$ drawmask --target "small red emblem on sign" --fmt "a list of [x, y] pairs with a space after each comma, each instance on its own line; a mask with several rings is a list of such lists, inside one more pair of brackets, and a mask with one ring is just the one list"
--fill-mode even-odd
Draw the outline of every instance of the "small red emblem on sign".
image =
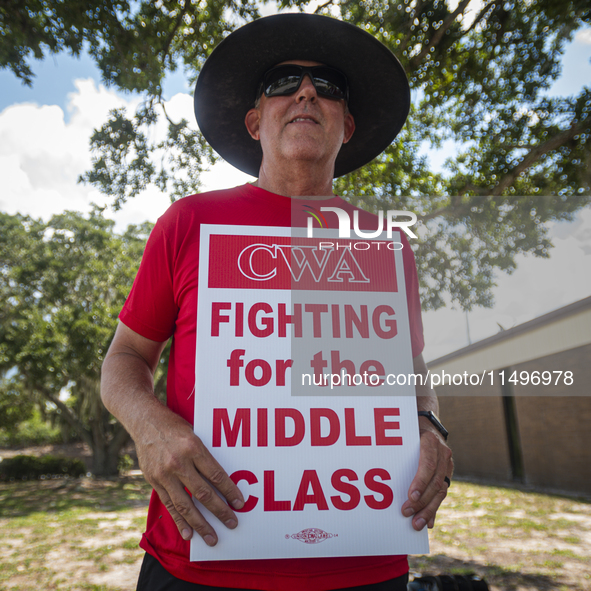
[[326, 540], [331, 538], [338, 537], [338, 534], [334, 534], [328, 533], [320, 529], [316, 528], [307, 528], [295, 534], [290, 535], [286, 534], [285, 539], [295, 539], [307, 544], [315, 544], [320, 543]]

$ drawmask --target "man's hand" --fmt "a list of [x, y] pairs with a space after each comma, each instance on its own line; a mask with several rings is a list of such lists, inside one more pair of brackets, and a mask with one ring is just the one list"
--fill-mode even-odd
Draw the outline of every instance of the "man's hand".
[[238, 523], [237, 517], [232, 510], [216, 492], [216, 489], [235, 509], [240, 509], [244, 504], [244, 500], [239, 490], [201, 441], [193, 432], [192, 427], [179, 416], [169, 411], [170, 415], [161, 417], [161, 422], [151, 437], [142, 436], [135, 442], [139, 462], [145, 478], [153, 487], [175, 522], [182, 537], [187, 540], [193, 536], [193, 528], [210, 547], [217, 543], [217, 534], [194, 504], [188, 491], [204, 506], [229, 528], [234, 529]]
[[194, 528], [209, 546], [214, 546], [217, 542], [216, 532], [199, 511], [191, 499], [190, 493], [231, 530], [237, 526], [238, 520], [229, 505], [217, 494], [216, 489], [234, 509], [239, 509], [245, 504], [241, 492], [195, 434], [190, 424], [161, 403], [153, 394], [153, 376], [164, 344], [144, 338], [124, 325], [120, 324], [103, 365], [101, 392], [102, 399], [108, 410], [120, 420], [135, 441], [138, 458], [146, 480], [152, 485], [174, 520], [182, 537], [187, 540], [192, 537]]
[[[404, 516], [409, 517], [413, 516], [412, 522], [414, 530], [421, 531], [427, 524], [430, 529], [434, 526], [436, 512], [447, 494], [448, 484], [444, 480], [445, 476], [451, 479], [453, 471], [453, 461], [451, 457], [452, 453], [450, 449], [444, 442], [442, 436], [425, 427], [420, 436], [420, 457], [418, 470], [409, 488], [408, 499], [402, 506], [402, 512]], [[423, 416], [419, 421], [428, 421]]]
[[[413, 528], [418, 531], [422, 530], [426, 525], [431, 529], [434, 525], [436, 513], [446, 495], [449, 486], [445, 478], [451, 479], [453, 472], [453, 462], [451, 449], [447, 446], [442, 436], [426, 417], [419, 417], [420, 443], [420, 456], [418, 470], [409, 488], [408, 499], [402, 506], [402, 512], [405, 517], [412, 517]], [[437, 398], [434, 391], [427, 386], [425, 378], [422, 386], [417, 386], [417, 404], [419, 410], [433, 410], [436, 414], [438, 410]], [[427, 376], [427, 368], [422, 356], [420, 355], [414, 359], [414, 372]]]

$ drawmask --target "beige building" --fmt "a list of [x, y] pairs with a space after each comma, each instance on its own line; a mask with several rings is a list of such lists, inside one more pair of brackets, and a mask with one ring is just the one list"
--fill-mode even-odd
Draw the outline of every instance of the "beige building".
[[436, 387], [440, 402], [441, 420], [450, 432], [449, 442], [453, 450], [457, 475], [501, 483], [519, 482], [555, 491], [591, 494], [591, 296], [430, 362], [428, 367], [438, 382], [445, 379], [445, 384]]

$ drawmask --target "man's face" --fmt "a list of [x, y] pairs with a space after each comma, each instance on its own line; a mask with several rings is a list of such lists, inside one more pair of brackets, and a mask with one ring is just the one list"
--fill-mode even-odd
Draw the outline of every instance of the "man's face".
[[[249, 111], [245, 120], [248, 131], [253, 138], [260, 141], [263, 154], [263, 165], [270, 162], [283, 166], [290, 166], [295, 161], [307, 161], [334, 166], [334, 162], [342, 144], [349, 141], [355, 128], [354, 121], [343, 100], [335, 100], [318, 95], [310, 77], [306, 74], [295, 94], [284, 96], [266, 97], [263, 93], [258, 107]], [[304, 66], [322, 65], [317, 62], [291, 60], [286, 63]]]

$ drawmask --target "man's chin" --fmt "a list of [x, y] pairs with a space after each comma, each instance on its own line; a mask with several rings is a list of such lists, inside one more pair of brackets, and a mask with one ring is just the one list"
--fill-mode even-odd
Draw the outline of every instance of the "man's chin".
[[319, 164], [323, 162], [329, 163], [333, 166], [339, 150], [331, 150], [325, 145], [320, 145], [316, 142], [310, 140], [310, 138], [303, 138], [298, 141], [291, 144], [284, 152], [286, 159], [292, 162], [313, 163]]

